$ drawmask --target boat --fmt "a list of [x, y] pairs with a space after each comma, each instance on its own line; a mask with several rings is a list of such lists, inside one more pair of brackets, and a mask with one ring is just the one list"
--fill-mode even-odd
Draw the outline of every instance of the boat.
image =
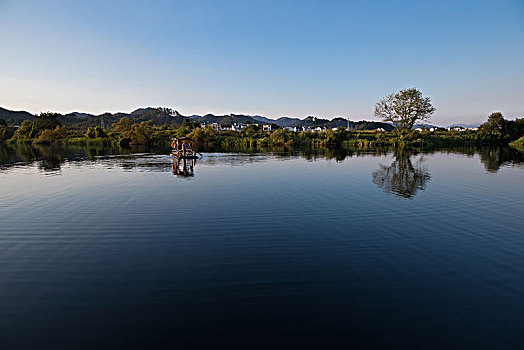
[[198, 159], [200, 158], [197, 152], [194, 151], [193, 146], [193, 139], [189, 137], [182, 137], [178, 138], [173, 138], [171, 146], [172, 146], [172, 151], [170, 155], [171, 157], [175, 157], [179, 159]]

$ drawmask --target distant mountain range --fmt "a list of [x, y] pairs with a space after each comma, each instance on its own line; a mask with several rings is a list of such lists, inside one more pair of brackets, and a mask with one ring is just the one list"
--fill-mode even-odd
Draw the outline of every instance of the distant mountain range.
[[478, 122], [480, 123], [464, 124], [454, 124], [447, 126], [450, 127], [456, 127], [471, 128], [475, 128], [480, 127], [483, 123]]
[[[117, 122], [123, 117], [128, 117], [136, 122], [151, 121], [154, 125], [173, 124], [181, 124], [186, 118], [177, 112], [167, 108], [155, 108], [149, 107], [138, 109], [130, 113], [106, 113], [98, 115], [88, 114], [90, 113], [73, 112], [59, 116], [59, 120], [63, 125], [71, 127], [80, 127], [99, 126], [103, 124], [108, 127]], [[0, 119], [6, 120], [9, 125], [19, 125], [25, 120], [34, 120], [34, 115], [24, 111], [11, 111], [0, 107]]]
[[[110, 127], [114, 123], [118, 122], [122, 117], [127, 117], [137, 122], [149, 121], [158, 126], [166, 124], [171, 125], [180, 125], [187, 118], [199, 123], [219, 123], [225, 126], [229, 126], [235, 123], [247, 123], [258, 124], [262, 123], [269, 124], [273, 123], [281, 127], [322, 127], [329, 128], [342, 127], [347, 128], [348, 122], [345, 118], [338, 117], [331, 120], [319, 118], [311, 116], [303, 119], [287, 117], [281, 117], [277, 119], [272, 119], [258, 115], [245, 115], [239, 114], [219, 115], [207, 114], [203, 116], [197, 115], [183, 116], [178, 111], [168, 108], [156, 107], [158, 108], [148, 107], [146, 108], [140, 108], [130, 113], [106, 113], [98, 115], [79, 112], [73, 112], [62, 115], [58, 118], [63, 125], [71, 127], [85, 127], [94, 126], [103, 124], [106, 127]], [[0, 119], [6, 120], [9, 125], [19, 125], [25, 120], [34, 120], [34, 115], [25, 111], [13, 111], [0, 107]], [[388, 123], [373, 121], [349, 121], [349, 127], [354, 130], [374, 130], [378, 128], [382, 128], [388, 131], [393, 130], [393, 126]], [[476, 123], [472, 124], [453, 124], [448, 127], [461, 126], [468, 128], [477, 127], [482, 123]], [[434, 127], [434, 125], [424, 124], [418, 124], [414, 127]]]

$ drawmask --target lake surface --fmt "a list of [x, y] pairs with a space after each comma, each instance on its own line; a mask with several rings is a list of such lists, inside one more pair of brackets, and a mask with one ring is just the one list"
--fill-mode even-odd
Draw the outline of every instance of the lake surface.
[[524, 154], [508, 148], [447, 150], [430, 152], [280, 151], [261, 153], [207, 153], [194, 164], [176, 164], [161, 151], [144, 152], [94, 148], [49, 148], [25, 145], [0, 147], [0, 349], [71, 348], [403, 348], [524, 348]]

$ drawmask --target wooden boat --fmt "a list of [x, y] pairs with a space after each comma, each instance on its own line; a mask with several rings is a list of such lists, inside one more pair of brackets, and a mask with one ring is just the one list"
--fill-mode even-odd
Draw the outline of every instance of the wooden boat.
[[179, 158], [180, 159], [199, 159], [198, 153], [193, 150], [193, 139], [188, 137], [181, 137], [179, 138], [173, 138], [171, 146], [172, 146], [172, 151], [170, 156]]

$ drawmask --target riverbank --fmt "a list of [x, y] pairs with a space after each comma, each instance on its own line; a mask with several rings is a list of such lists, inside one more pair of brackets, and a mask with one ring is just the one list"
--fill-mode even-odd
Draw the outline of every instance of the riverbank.
[[308, 129], [301, 131], [294, 131], [274, 124], [262, 126], [250, 123], [235, 125], [227, 129], [219, 124], [200, 124], [185, 118], [181, 124], [171, 124], [155, 125], [150, 121], [139, 122], [127, 117], [123, 117], [109, 128], [105, 129], [98, 126], [63, 126], [56, 113], [43, 113], [33, 122], [25, 120], [19, 127], [0, 126], [0, 141], [17, 143], [98, 145], [117, 145], [125, 148], [134, 145], [158, 146], [171, 143], [172, 138], [189, 137], [193, 139], [197, 147], [269, 147], [273, 146], [300, 147], [319, 146], [333, 148], [346, 148], [391, 147], [395, 148], [418, 147], [451, 147], [458, 146], [507, 145], [515, 140], [516, 145], [524, 143], [518, 140], [524, 133], [524, 119], [518, 119], [514, 121], [504, 119], [500, 113], [491, 114], [487, 122], [477, 129], [456, 128], [449, 130], [438, 128], [394, 128], [390, 125], [389, 131], [383, 128], [372, 130], [359, 130], [341, 127]]
[[509, 145], [524, 147], [524, 138], [511, 142], [511, 140], [499, 138], [476, 131], [413, 131], [401, 133], [368, 131], [349, 131], [342, 128], [320, 132], [309, 131], [303, 132], [294, 132], [283, 129], [279, 129], [272, 131], [264, 131], [251, 128], [240, 131], [217, 131], [197, 128], [188, 130], [152, 128], [150, 133], [141, 141], [120, 132], [105, 132], [96, 134], [97, 137], [91, 137], [84, 133], [73, 130], [68, 131], [57, 137], [49, 136], [44, 138], [40, 137], [30, 138], [10, 138], [4, 141], [8, 143], [32, 144], [41, 144], [106, 145], [127, 147], [134, 145], [162, 146], [170, 143], [173, 137], [193, 137], [198, 148], [262, 147], [283, 146], [289, 147], [318, 146], [333, 148], [365, 148], [382, 147], [395, 148], [418, 147], [426, 148], [441, 147]]

